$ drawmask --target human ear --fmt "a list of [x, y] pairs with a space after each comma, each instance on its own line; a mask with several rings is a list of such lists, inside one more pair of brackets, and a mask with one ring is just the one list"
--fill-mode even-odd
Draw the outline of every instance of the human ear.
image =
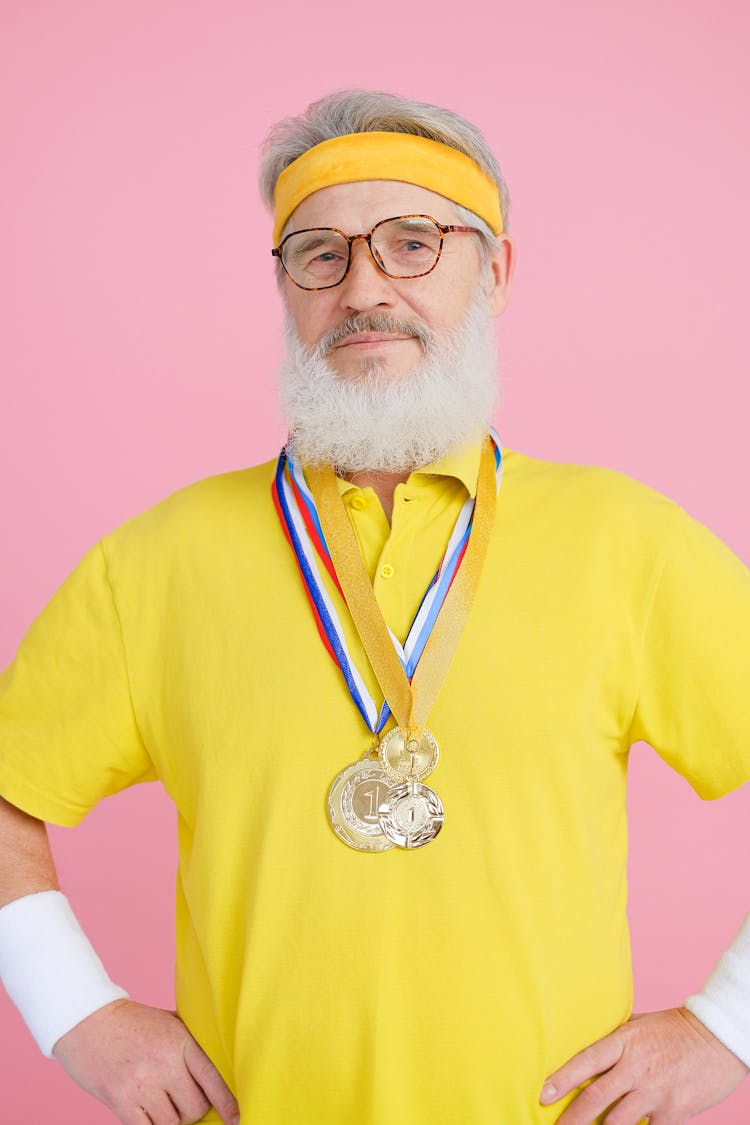
[[516, 256], [515, 245], [509, 235], [503, 234], [498, 237], [498, 248], [491, 252], [490, 263], [489, 301], [491, 315], [495, 317], [500, 315], [505, 310], [509, 298], [510, 284], [515, 265]]

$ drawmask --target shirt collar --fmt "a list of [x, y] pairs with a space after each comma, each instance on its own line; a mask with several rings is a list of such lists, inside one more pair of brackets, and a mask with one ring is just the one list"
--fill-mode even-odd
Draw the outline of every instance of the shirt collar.
[[[481, 453], [481, 444], [475, 444], [452, 451], [442, 458], [420, 469], [414, 471], [410, 476], [409, 481], [424, 476], [437, 476], [452, 477], [459, 480], [465, 487], [469, 496], [473, 498], [476, 494], [477, 483]], [[337, 476], [338, 489], [342, 496], [358, 486]]]

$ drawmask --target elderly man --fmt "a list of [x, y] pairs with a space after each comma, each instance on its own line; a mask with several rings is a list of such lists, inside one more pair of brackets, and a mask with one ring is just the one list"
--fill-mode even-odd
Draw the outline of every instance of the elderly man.
[[[223, 1120], [266, 1125], [512, 1125], [589, 1123], [675, 1125], [725, 1097], [747, 1074], [749, 1059], [750, 933], [744, 928], [703, 991], [675, 1009], [631, 1018], [632, 987], [625, 905], [625, 776], [629, 745], [644, 738], [706, 798], [728, 792], [750, 776], [750, 712], [747, 706], [750, 576], [726, 548], [666, 499], [612, 471], [540, 462], [504, 449], [489, 425], [496, 391], [492, 319], [506, 307], [514, 259], [501, 171], [477, 129], [447, 110], [366, 91], [328, 97], [272, 131], [263, 159], [262, 191], [274, 210], [274, 251], [288, 323], [279, 391], [292, 438], [277, 462], [208, 479], [181, 490], [96, 543], [35, 622], [0, 685], [1, 766], [0, 969], [40, 1046], [127, 1125]], [[59, 891], [42, 821], [72, 825], [106, 794], [158, 777], [179, 811], [176, 1015], [137, 1004], [109, 980]]]

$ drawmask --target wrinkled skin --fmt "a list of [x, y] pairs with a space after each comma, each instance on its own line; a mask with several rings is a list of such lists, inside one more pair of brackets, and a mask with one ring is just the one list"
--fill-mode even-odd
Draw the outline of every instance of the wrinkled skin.
[[553, 1103], [588, 1082], [558, 1119], [558, 1125], [588, 1125], [607, 1110], [603, 1125], [637, 1125], [647, 1119], [651, 1125], [679, 1125], [721, 1101], [736, 1089], [749, 1072], [749, 1068], [727, 1048], [687, 1009], [677, 1009], [634, 1015], [626, 1024], [576, 1055], [548, 1077], [545, 1087], [554, 1085], [556, 1092], [540, 1098], [544, 1105]]
[[72, 1078], [85, 1090], [104, 1103], [123, 1125], [185, 1125], [200, 1120], [213, 1105], [226, 1125], [239, 1125], [239, 1111], [237, 1103], [218, 1071], [174, 1013], [122, 999], [107, 1005], [92, 1014], [60, 1038], [54, 1047], [53, 1054]]

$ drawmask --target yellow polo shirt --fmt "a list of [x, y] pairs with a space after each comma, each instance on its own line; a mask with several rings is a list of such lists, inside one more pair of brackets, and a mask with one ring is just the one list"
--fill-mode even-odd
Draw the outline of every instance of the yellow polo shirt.
[[[176, 995], [179, 1012], [237, 1094], [245, 1125], [549, 1125], [562, 1109], [537, 1105], [543, 1078], [564, 1060], [626, 1019], [631, 1008], [631, 970], [626, 913], [625, 771], [631, 742], [644, 738], [705, 797], [718, 797], [750, 777], [750, 575], [732, 553], [673, 503], [623, 476], [603, 469], [551, 464], [507, 452], [496, 524], [475, 604], [428, 725], [442, 748], [431, 782], [447, 813], [441, 836], [423, 850], [362, 854], [343, 845], [326, 822], [325, 797], [333, 776], [364, 753], [369, 735], [317, 633], [300, 578], [270, 499], [272, 464], [202, 480], [129, 521], [93, 547], [32, 626], [0, 684], [0, 793], [32, 814], [58, 824], [75, 825], [99, 799], [142, 780], [160, 778], [179, 811]], [[391, 528], [372, 493], [340, 484], [379, 601], [395, 633], [404, 635], [476, 473], [477, 451], [413, 476], [397, 490]], [[376, 694], [359, 642], [347, 624], [350, 650]]]

